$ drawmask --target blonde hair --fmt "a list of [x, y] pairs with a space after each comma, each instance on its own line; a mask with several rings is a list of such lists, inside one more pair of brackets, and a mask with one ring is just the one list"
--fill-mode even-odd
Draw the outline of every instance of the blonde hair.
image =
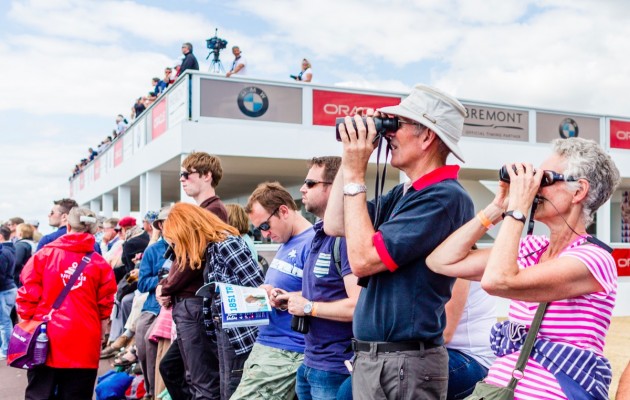
[[70, 227], [72, 232], [79, 233], [89, 233], [93, 234], [97, 232], [98, 226], [98, 222], [95, 213], [89, 209], [84, 207], [74, 207], [68, 212], [67, 222]]
[[198, 206], [186, 203], [177, 203], [172, 208], [163, 225], [163, 236], [168, 242], [172, 243], [177, 263], [182, 271], [188, 264], [192, 270], [201, 269], [208, 244], [224, 241], [229, 234], [239, 236], [238, 230], [227, 224], [212, 213]]
[[34, 228], [32, 225], [25, 223], [21, 223], [17, 225], [16, 229], [16, 233], [23, 239], [33, 239]]
[[228, 215], [228, 223], [237, 229], [241, 235], [249, 233], [249, 220], [247, 214], [242, 206], [238, 204], [234, 203], [225, 204]]

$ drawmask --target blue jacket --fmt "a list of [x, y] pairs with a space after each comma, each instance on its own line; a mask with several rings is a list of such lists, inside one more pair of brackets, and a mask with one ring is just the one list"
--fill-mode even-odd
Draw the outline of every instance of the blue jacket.
[[[43, 236], [38, 243], [36, 251], [38, 251], [46, 245], [54, 241], [67, 233], [67, 226], [62, 226], [54, 232]], [[99, 245], [96, 242], [94, 246], [94, 251], [101, 255], [101, 250]]]
[[12, 244], [3, 243], [5, 244], [0, 244], [0, 292], [12, 289], [17, 287], [15, 283], [13, 278], [15, 265], [15, 250]]
[[142, 311], [150, 312], [157, 315], [160, 311], [160, 306], [156, 300], [155, 290], [161, 277], [157, 276], [166, 261], [163, 256], [168, 246], [165, 240], [161, 239], [155, 243], [146, 248], [143, 254], [139, 269], [138, 291], [143, 292], [149, 292], [148, 297], [143, 306]]

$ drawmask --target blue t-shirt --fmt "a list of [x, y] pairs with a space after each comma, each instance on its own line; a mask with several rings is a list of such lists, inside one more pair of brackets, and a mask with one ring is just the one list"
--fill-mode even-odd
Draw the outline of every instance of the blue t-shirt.
[[[341, 275], [339, 273], [333, 257], [333, 252], [335, 237], [327, 236], [323, 229], [323, 221], [318, 221], [314, 227], [315, 233], [310, 252], [304, 268], [303, 285], [302, 293], [304, 298], [314, 301], [329, 302], [348, 298], [344, 282], [343, 276], [350, 274], [351, 270], [348, 260], [345, 239], [341, 239], [340, 251]], [[352, 335], [352, 322], [342, 322], [314, 317], [310, 317], [309, 331], [305, 336], [305, 353], [304, 364], [309, 367], [321, 370], [343, 374], [350, 374], [343, 362], [351, 358], [353, 353], [349, 348]]]
[[[357, 340], [387, 342], [420, 341], [439, 346], [443, 343], [442, 335], [446, 322], [444, 305], [450, 298], [454, 279], [431, 271], [426, 264], [426, 258], [443, 240], [474, 216], [474, 207], [470, 197], [456, 179], [458, 166], [444, 166], [418, 179], [405, 193], [402, 183], [381, 198], [380, 215], [373, 241], [381, 259], [393, 272], [389, 270], [370, 276], [367, 287], [361, 291], [354, 315], [353, 328]], [[368, 208], [373, 219], [375, 210], [374, 202], [369, 202]]]
[[[314, 231], [311, 227], [303, 232], [292, 237], [280, 247], [269, 267], [264, 283], [291, 292], [302, 291], [303, 268], [310, 250], [310, 246], [314, 236]], [[273, 309], [270, 315], [270, 325], [260, 326], [257, 342], [270, 347], [302, 353], [304, 352], [304, 334], [291, 330], [291, 323], [292, 315], [285, 311]]]

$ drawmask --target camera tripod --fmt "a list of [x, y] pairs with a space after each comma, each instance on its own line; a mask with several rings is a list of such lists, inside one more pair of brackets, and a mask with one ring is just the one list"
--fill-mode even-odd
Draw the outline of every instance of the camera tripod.
[[219, 51], [213, 49], [206, 59], [209, 58], [210, 54], [213, 54], [213, 60], [212, 60], [209, 68], [209, 72], [215, 74], [223, 74], [223, 76], [226, 72], [221, 61], [220, 60], [219, 55]]

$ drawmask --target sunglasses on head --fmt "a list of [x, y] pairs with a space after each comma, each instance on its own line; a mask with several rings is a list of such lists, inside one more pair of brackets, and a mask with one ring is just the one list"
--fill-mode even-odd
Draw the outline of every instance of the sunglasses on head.
[[318, 184], [332, 184], [332, 182], [320, 181], [309, 179], [305, 179], [304, 182], [305, 185], [310, 189], [317, 185]]
[[271, 213], [267, 220], [266, 220], [257, 227], [260, 231], [268, 231], [270, 228], [269, 220], [279, 211], [279, 207], [278, 207]]
[[190, 175], [191, 175], [199, 172], [196, 171], [192, 171], [192, 172], [187, 171], [183, 171], [179, 173], [180, 178], [184, 178], [186, 180], [188, 179]]

